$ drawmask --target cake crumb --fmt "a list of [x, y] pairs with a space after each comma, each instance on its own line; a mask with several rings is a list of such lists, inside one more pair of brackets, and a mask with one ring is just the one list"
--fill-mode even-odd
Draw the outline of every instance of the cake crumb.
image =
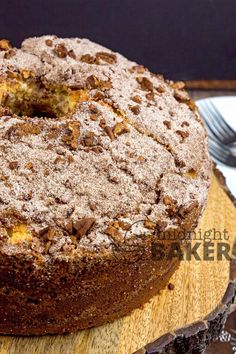
[[168, 285], [168, 289], [171, 291], [173, 291], [175, 288], [174, 284], [170, 283]]

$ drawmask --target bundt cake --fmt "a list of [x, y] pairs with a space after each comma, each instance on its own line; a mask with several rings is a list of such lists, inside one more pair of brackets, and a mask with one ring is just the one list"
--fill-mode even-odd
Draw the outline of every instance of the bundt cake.
[[55, 36], [45, 36], [26, 39], [19, 49], [13, 48], [7, 40], [0, 40], [0, 278], [0, 334], [35, 335], [70, 332], [103, 324], [125, 315], [143, 304], [166, 285], [179, 263], [178, 257], [159, 257], [157, 246], [161, 243], [167, 251], [171, 241], [166, 235], [175, 236], [175, 240], [182, 250], [186, 242], [187, 236], [196, 226], [205, 206], [210, 182], [211, 166], [207, 148], [206, 133], [196, 107], [183, 88], [183, 83], [164, 80], [161, 75], [152, 74], [148, 69], [86, 39], [62, 39]]

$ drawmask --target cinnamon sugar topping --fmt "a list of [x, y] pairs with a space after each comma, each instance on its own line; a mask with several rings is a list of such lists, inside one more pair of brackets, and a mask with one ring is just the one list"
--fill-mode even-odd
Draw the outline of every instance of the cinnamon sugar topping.
[[73, 227], [75, 228], [77, 232], [77, 236], [81, 237], [88, 233], [94, 224], [96, 220], [95, 218], [84, 218], [74, 223]]
[[5, 39], [1, 39], [3, 40], [0, 40], [0, 50], [6, 51], [11, 49], [11, 45], [9, 41]]
[[12, 49], [8, 41], [0, 40], [1, 59], [0, 98], [1, 102], [0, 137], [0, 228], [10, 229], [19, 224], [27, 225], [27, 233], [34, 235], [21, 242], [18, 228], [18, 244], [5, 246], [0, 239], [0, 247], [9, 253], [19, 252], [19, 247], [26, 247], [30, 255], [39, 253], [46, 259], [65, 256], [73, 249], [74, 254], [88, 250], [97, 252], [98, 247], [108, 250], [114, 242], [119, 245], [124, 241], [128, 230], [138, 221], [143, 220], [137, 231], [131, 233], [135, 240], [135, 233], [163, 231], [185, 222], [191, 215], [192, 223], [196, 223], [205, 205], [210, 177], [210, 163], [207, 147], [206, 134], [199, 115], [182, 84], [169, 83], [160, 76], [151, 74], [146, 68], [128, 60], [121, 55], [85, 39], [61, 39], [53, 36], [26, 39], [20, 49]]

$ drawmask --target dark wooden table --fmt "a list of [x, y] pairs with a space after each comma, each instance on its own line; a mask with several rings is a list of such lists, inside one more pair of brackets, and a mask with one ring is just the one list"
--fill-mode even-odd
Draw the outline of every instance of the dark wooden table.
[[236, 96], [236, 90], [189, 90], [189, 92], [193, 100], [195, 100], [195, 101], [202, 98], [218, 96]]

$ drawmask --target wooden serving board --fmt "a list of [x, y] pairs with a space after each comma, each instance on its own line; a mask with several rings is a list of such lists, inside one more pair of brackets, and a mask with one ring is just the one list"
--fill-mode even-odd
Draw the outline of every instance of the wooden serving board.
[[[142, 308], [135, 310], [132, 314], [113, 323], [96, 328], [82, 331], [72, 335], [33, 337], [29, 338], [5, 336], [0, 336], [0, 354], [7, 354], [74, 354], [129, 354], [138, 350], [138, 353], [162, 353], [157, 348], [161, 340], [155, 344], [147, 345], [168, 332], [175, 333], [166, 335], [161, 341], [172, 342], [177, 335], [181, 338], [190, 336], [189, 331], [204, 333], [209, 340], [210, 321], [219, 315], [218, 324], [223, 317], [224, 313], [234, 296], [235, 287], [233, 280], [228, 289], [228, 294], [224, 296], [226, 290], [229, 283], [229, 272], [230, 262], [225, 260], [219, 261], [197, 261], [193, 259], [189, 261], [183, 261], [179, 268], [170, 281], [174, 286], [174, 290], [165, 289]], [[236, 208], [219, 184], [215, 176], [213, 176], [207, 209], [204, 214], [199, 227], [202, 232], [214, 228], [220, 231], [227, 230], [230, 237], [228, 241], [232, 246], [236, 232]], [[181, 332], [176, 330], [200, 320], [195, 326], [189, 327]], [[201, 321], [214, 310], [215, 310], [205, 322]]]

